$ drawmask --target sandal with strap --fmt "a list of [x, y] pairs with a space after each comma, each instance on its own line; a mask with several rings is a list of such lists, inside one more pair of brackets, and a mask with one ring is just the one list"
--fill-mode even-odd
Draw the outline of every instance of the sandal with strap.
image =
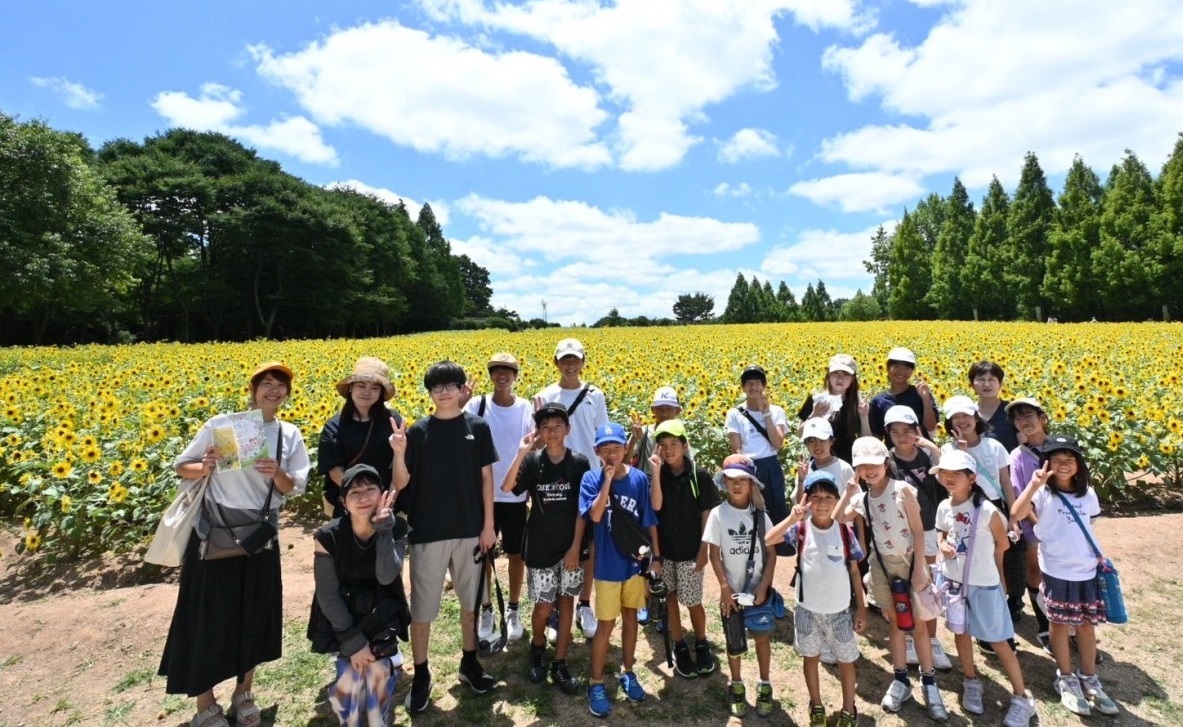
[[247, 690], [232, 697], [232, 710], [236, 727], [257, 727], [261, 722], [261, 712], [251, 691]]
[[216, 702], [209, 707], [197, 713], [192, 719], [190, 723], [190, 727], [229, 727], [229, 722], [225, 719], [223, 708]]

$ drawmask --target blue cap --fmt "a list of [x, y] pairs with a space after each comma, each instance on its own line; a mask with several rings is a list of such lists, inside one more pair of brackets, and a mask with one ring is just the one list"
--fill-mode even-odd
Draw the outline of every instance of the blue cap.
[[803, 483], [803, 490], [807, 495], [818, 489], [829, 491], [835, 494], [839, 494], [840, 490], [832, 474], [823, 470], [814, 470], [807, 475]]
[[594, 446], [599, 447], [605, 444], [612, 443], [627, 444], [627, 436], [624, 429], [620, 424], [609, 422], [597, 428], [595, 435]]

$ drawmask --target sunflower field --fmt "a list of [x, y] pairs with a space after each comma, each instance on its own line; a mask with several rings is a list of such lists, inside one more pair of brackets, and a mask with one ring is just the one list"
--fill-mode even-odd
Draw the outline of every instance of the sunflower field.
[[[495, 351], [510, 351], [523, 363], [517, 393], [528, 397], [557, 378], [551, 358], [556, 340], [574, 334], [589, 351], [584, 378], [606, 391], [611, 418], [626, 424], [634, 411], [647, 418], [653, 390], [667, 384], [678, 388], [700, 464], [715, 466], [727, 450], [723, 427], [726, 411], [742, 398], [737, 376], [746, 364], [759, 363], [768, 370], [769, 396], [792, 417], [806, 396], [821, 387], [828, 359], [833, 353], [849, 353], [859, 361], [859, 388], [867, 398], [886, 387], [885, 353], [895, 345], [907, 346], [918, 354], [917, 376], [927, 380], [939, 402], [954, 394], [973, 394], [966, 375], [971, 364], [983, 358], [997, 361], [1006, 372], [1003, 399], [1034, 395], [1045, 405], [1053, 431], [1081, 438], [1101, 497], [1119, 500], [1128, 472], [1153, 474], [1178, 487], [1183, 466], [1183, 329], [1172, 324], [1102, 324], [1052, 325], [1032, 323], [877, 322], [555, 330], [444, 332], [386, 339], [151, 345], [0, 349], [0, 516], [24, 535], [17, 550], [65, 553], [143, 550], [175, 488], [172, 461], [209, 416], [245, 409], [248, 375], [260, 361], [279, 359], [295, 370], [293, 389], [280, 417], [300, 426], [313, 459], [321, 427], [343, 404], [334, 387], [361, 355], [375, 355], [389, 363], [396, 392], [391, 404], [411, 420], [429, 413], [430, 401], [421, 380], [429, 364], [448, 357], [466, 367], [479, 392], [488, 389], [484, 364]], [[793, 467], [804, 448], [790, 436], [783, 452], [787, 468]], [[313, 486], [303, 498], [318, 504], [320, 491]]]

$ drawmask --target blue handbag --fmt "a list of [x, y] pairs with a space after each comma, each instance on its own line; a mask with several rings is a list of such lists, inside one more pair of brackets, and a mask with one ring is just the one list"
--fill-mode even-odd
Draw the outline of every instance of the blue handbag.
[[1116, 625], [1126, 624], [1128, 620], [1128, 614], [1125, 604], [1118, 571], [1110, 559], [1104, 557], [1083, 523], [1077, 511], [1062, 493], [1055, 491], [1057, 495], [1072, 514], [1075, 520], [1098, 559], [1098, 564], [1096, 580], [1103, 601], [1106, 607], [1106, 622]]

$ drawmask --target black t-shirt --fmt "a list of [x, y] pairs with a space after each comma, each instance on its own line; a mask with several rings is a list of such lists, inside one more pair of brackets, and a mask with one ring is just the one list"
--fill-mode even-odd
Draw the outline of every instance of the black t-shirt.
[[697, 557], [702, 541], [702, 513], [710, 511], [718, 504], [716, 488], [710, 474], [702, 468], [695, 468], [696, 482], [692, 483], [688, 467], [679, 475], [674, 475], [669, 465], [663, 462], [660, 473], [663, 501], [661, 510], [657, 512], [658, 520], [658, 533], [661, 555], [668, 561], [690, 561]]
[[937, 505], [948, 496], [948, 492], [928, 470], [931, 466], [931, 461], [927, 453], [918, 448], [916, 457], [911, 460], [903, 460], [892, 450], [892, 459], [901, 479], [916, 488], [923, 528], [927, 531], [934, 529]]
[[[925, 430], [923, 400], [915, 386], [911, 385], [897, 395], [887, 390], [878, 394], [870, 401], [869, 421], [872, 435], [882, 439], [886, 442], [886, 429], [884, 425], [884, 420], [887, 410], [896, 405], [907, 406], [913, 410], [926, 437], [932, 438], [932, 433]], [[936, 411], [936, 403], [930, 398], [931, 407]]]
[[530, 493], [532, 504], [528, 517], [524, 561], [527, 566], [533, 568], [549, 568], [562, 560], [572, 543], [579, 514], [580, 483], [584, 474], [591, 469], [586, 457], [568, 448], [563, 460], [557, 464], [552, 462], [544, 449], [529, 453], [520, 466], [513, 494]]
[[[852, 431], [850, 426], [849, 413], [845, 406], [833, 419], [827, 419], [831, 425], [834, 435], [834, 440], [831, 450], [832, 455], [848, 463], [851, 461], [853, 441], [860, 435], [861, 421]], [[814, 404], [812, 395], [808, 395], [798, 412], [797, 417], [802, 421], [806, 421], [811, 415]]]
[[[361, 422], [338, 414], [328, 421], [322, 429], [318, 451], [318, 472], [325, 477], [324, 490], [325, 496], [334, 507], [333, 517], [340, 517], [345, 514], [339, 501], [340, 486], [327, 475], [334, 467], [346, 469], [353, 464], [367, 464], [375, 468], [384, 483], [391, 483], [393, 453], [389, 445], [389, 438], [392, 433], [390, 421], [391, 416], [400, 424], [404, 421], [400, 413], [388, 409], [384, 406], [377, 406], [371, 421]], [[354, 459], [364, 446], [365, 450], [355, 463]]]
[[440, 419], [434, 416], [418, 419], [407, 431], [406, 465], [411, 477], [408, 486], [398, 498], [406, 512], [411, 530], [408, 542], [415, 544], [479, 536], [484, 523], [482, 468], [498, 460], [489, 427], [485, 420], [465, 412], [453, 419]]

